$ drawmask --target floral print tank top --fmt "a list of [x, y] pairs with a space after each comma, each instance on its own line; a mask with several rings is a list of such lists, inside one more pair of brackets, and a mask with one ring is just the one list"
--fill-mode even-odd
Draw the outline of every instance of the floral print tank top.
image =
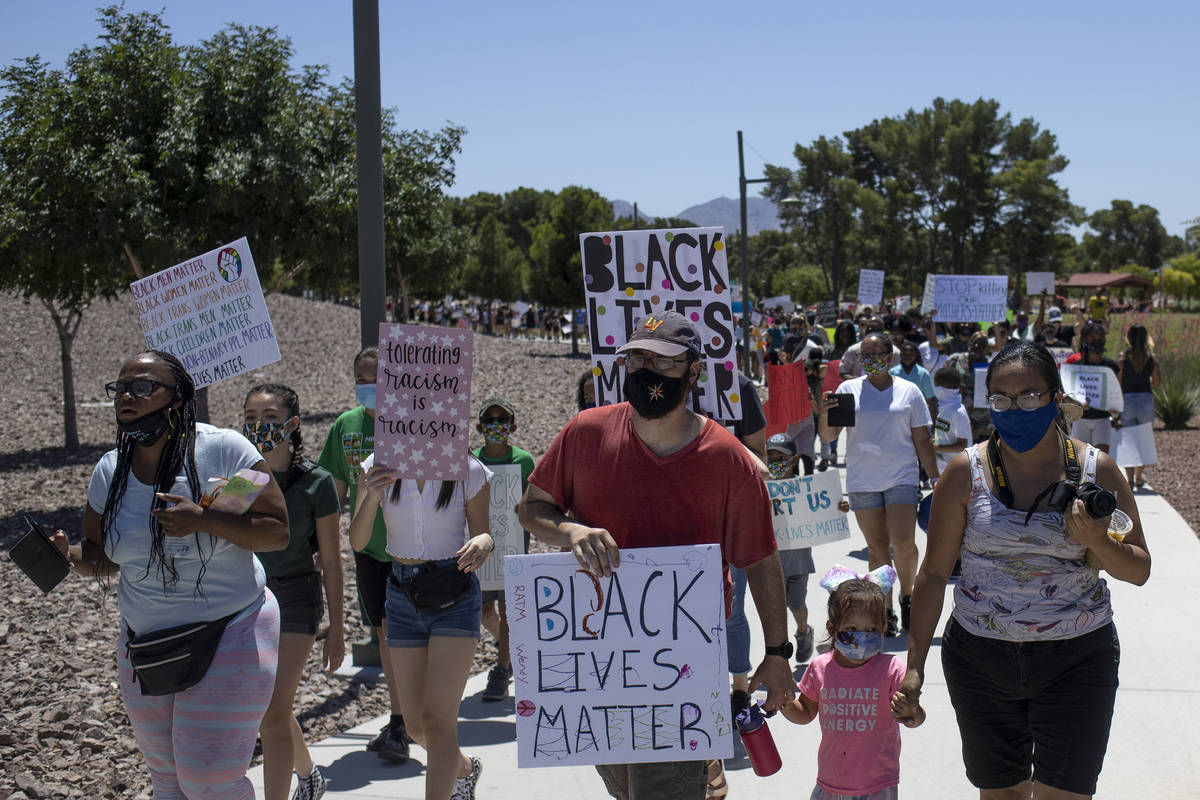
[[[986, 444], [976, 444], [968, 450], [972, 481], [961, 553], [961, 576], [954, 592], [953, 618], [970, 632], [983, 637], [1015, 641], [1057, 640], [1078, 637], [1108, 624], [1112, 616], [1109, 591], [1105, 580], [1085, 562], [1086, 548], [1067, 538], [1062, 514], [1051, 512], [1034, 513], [1027, 527], [1024, 523], [1027, 512], [1008, 508], [988, 490], [984, 475], [983, 450]], [[1082, 466], [1084, 481], [1095, 480], [1097, 450], [1088, 444]]]

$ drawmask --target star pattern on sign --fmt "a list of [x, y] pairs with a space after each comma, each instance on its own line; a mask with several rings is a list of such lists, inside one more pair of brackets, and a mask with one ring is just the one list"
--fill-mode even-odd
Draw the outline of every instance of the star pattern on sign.
[[419, 341], [425, 341], [426, 335], [422, 330], [416, 333], [415, 338]]
[[455, 454], [455, 442], [449, 442], [442, 447], [442, 452], [444, 456], [451, 457]]
[[408, 418], [408, 410], [405, 406], [401, 405], [396, 412], [396, 416], [401, 419]]
[[399, 441], [395, 441], [392, 445], [392, 450], [394, 454], [399, 454], [404, 450], [404, 446], [403, 442]]
[[390, 409], [397, 404], [398, 400], [395, 395], [389, 394], [385, 394], [383, 404], [384, 409]]
[[431, 414], [440, 414], [444, 412], [444, 404], [441, 400], [436, 402], [432, 403], [430, 410]]
[[442, 337], [442, 340], [445, 346], [450, 346], [454, 340], [448, 335]]
[[432, 451], [435, 447], [435, 442], [432, 440], [428, 440], [425, 445], [425, 448]]
[[456, 369], [456, 371], [457, 375], [461, 377], [465, 374], [465, 369], [461, 367], [460, 367]]
[[650, 400], [661, 400], [664, 396], [664, 388], [662, 383], [660, 383], [650, 387]]
[[418, 449], [409, 454], [409, 459], [416, 465], [417, 465], [423, 462], [425, 457], [420, 453], [419, 449]]

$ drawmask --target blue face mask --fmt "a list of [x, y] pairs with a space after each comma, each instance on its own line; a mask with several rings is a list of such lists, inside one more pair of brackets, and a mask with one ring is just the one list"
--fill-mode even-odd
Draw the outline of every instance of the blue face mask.
[[1057, 417], [1058, 407], [1056, 403], [1052, 402], [1032, 411], [1015, 408], [1000, 412], [991, 409], [990, 417], [996, 430], [1007, 445], [1016, 452], [1028, 452], [1040, 442]]
[[870, 658], [881, 652], [883, 643], [883, 635], [877, 632], [863, 631], [839, 631], [834, 638], [833, 644], [837, 651], [850, 661], [861, 662]]
[[376, 390], [377, 388], [375, 384], [360, 384], [355, 386], [355, 395], [357, 403], [373, 411], [376, 406]]

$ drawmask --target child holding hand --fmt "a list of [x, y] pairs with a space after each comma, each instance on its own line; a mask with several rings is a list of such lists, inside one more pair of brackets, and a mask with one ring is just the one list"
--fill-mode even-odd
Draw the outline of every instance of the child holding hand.
[[806, 724], [819, 716], [822, 730], [817, 781], [809, 800], [895, 800], [898, 795], [900, 742], [899, 723], [915, 728], [924, 722], [925, 710], [898, 690], [906, 671], [905, 661], [881, 651], [887, 624], [884, 599], [897, 575], [892, 567], [885, 564], [863, 577], [842, 566], [833, 566], [820, 582], [830, 593], [827, 628], [833, 648], [813, 660], [802, 678], [797, 699], [782, 708], [784, 716], [793, 723]]

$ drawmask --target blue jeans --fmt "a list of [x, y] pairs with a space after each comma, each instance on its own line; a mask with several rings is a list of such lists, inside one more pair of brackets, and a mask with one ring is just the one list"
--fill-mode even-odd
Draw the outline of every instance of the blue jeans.
[[748, 623], [744, 610], [744, 605], [747, 586], [747, 578], [744, 570], [730, 566], [733, 586], [731, 613], [727, 620], [727, 644], [729, 673], [738, 675], [751, 673], [751, 665], [749, 653], [750, 645], [750, 635]]
[[430, 638], [440, 636], [478, 639], [482, 605], [482, 594], [477, 576], [472, 572], [470, 591], [458, 602], [442, 611], [428, 612], [417, 610], [402, 588], [417, 574], [433, 566], [457, 562], [456, 557], [417, 565], [392, 564], [392, 580], [388, 580], [386, 597], [387, 643], [390, 647], [427, 647]]

